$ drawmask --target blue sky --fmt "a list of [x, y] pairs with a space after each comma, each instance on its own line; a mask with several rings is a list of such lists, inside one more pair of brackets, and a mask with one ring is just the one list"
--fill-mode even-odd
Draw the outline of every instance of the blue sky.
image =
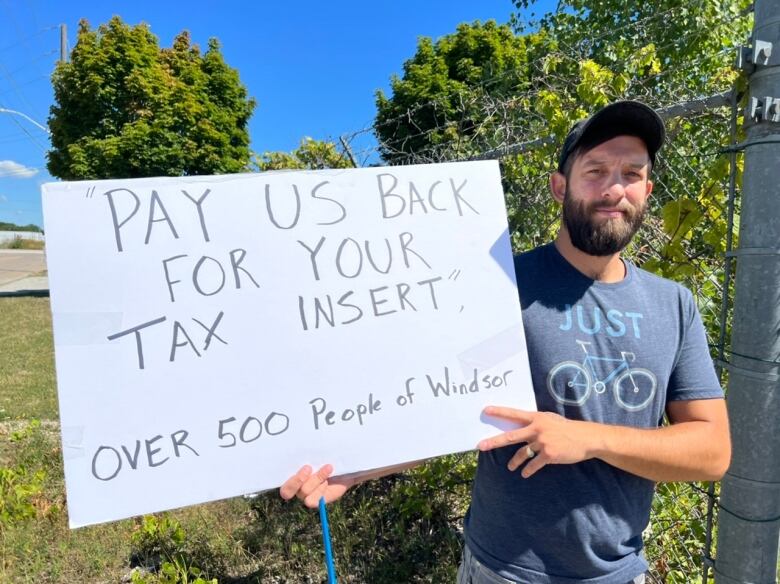
[[[45, 126], [52, 97], [49, 77], [59, 56], [59, 24], [67, 25], [69, 48], [75, 43], [78, 20], [85, 17], [94, 28], [117, 14], [129, 23], [147, 22], [163, 46], [170, 46], [175, 35], [185, 28], [202, 48], [211, 36], [220, 39], [226, 61], [239, 72], [242, 80], [259, 104], [249, 125], [253, 151], [293, 150], [305, 135], [320, 139], [334, 138], [369, 126], [374, 116], [374, 91], [388, 88], [392, 73], [400, 74], [403, 62], [414, 54], [418, 36], [437, 38], [454, 31], [458, 23], [492, 19], [506, 23], [515, 9], [511, 0], [398, 0], [393, 2], [321, 1], [300, 0], [239, 2], [230, 0], [104, 2], [71, 0], [0, 0], [0, 108], [16, 111]], [[0, 111], [0, 221], [42, 225], [39, 186], [52, 179], [45, 170], [48, 134], [21, 115]], [[553, 0], [540, 0], [536, 12], [553, 8]]]

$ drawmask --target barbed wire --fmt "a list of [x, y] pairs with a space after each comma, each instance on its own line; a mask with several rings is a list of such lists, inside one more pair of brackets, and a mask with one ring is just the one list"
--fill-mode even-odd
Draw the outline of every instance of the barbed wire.
[[[426, 108], [435, 108], [449, 104], [450, 100], [473, 96], [488, 88], [518, 74], [516, 70], [507, 70], [468, 87], [457, 89], [433, 99], [417, 104], [397, 115], [386, 119], [378, 120], [359, 129], [343, 133], [344, 139], [351, 140], [356, 136], [365, 133], [373, 133], [383, 128], [406, 120], [414, 124], [414, 115]], [[734, 46], [728, 46], [715, 53], [703, 54], [687, 63], [689, 69], [708, 60], [720, 58], [734, 50]], [[624, 28], [640, 26], [656, 20], [660, 21], [684, 7], [677, 6], [663, 12], [649, 16], [642, 20], [624, 25]], [[577, 64], [583, 60], [583, 55], [570, 47], [568, 53], [564, 50], [548, 52], [547, 58], [557, 57]], [[657, 45], [656, 50], [668, 48], [675, 45], [684, 46], [693, 39], [702, 37], [705, 32], [693, 30], [689, 35], [684, 35], [664, 45]], [[668, 69], [641, 79], [634, 79], [633, 82], [643, 84], [660, 79], [673, 73], [679, 74], [680, 69], [673, 70]], [[532, 72], [545, 74], [548, 79], [555, 79], [555, 73], [542, 71], [543, 64], [531, 62]], [[559, 77], [564, 84], [571, 84], [571, 77]], [[513, 92], [512, 97], [516, 98], [523, 93]], [[689, 98], [689, 94], [678, 96], [678, 99]], [[534, 89], [526, 95], [530, 95], [539, 90]], [[551, 90], [554, 86], [548, 82], [547, 85]], [[699, 0], [698, 4], [703, 5], [705, 0]], [[614, 32], [602, 34], [602, 38]], [[670, 88], [665, 88], [666, 94]]]
[[[461, 94], [460, 118], [450, 113], [450, 119], [424, 130], [416, 126], [420, 131], [392, 140], [380, 140], [373, 142], [375, 128], [366, 128], [350, 133], [352, 142], [362, 133], [371, 135], [372, 143], [364, 148], [353, 148], [354, 155], [363, 160], [369, 160], [373, 154], [392, 158], [394, 163], [433, 162], [445, 159], [443, 154], [447, 149], [461, 151], [467, 146], [473, 151], [507, 148], [512, 144], [527, 142], [543, 138], [542, 133], [548, 131], [544, 117], [527, 106], [538, 100], [542, 91], [555, 91], [557, 86], [547, 81], [544, 87], [502, 98], [485, 94], [465, 96]], [[662, 100], [660, 95], [654, 95], [644, 86], [668, 76], [671, 71], [664, 71], [641, 80], [622, 93], [612, 92], [611, 98], [639, 98], [651, 105], [669, 107], [669, 97], [676, 102], [670, 107], [685, 108], [685, 102], [702, 98], [689, 88], [679, 88], [678, 92], [670, 95], [669, 87], [664, 88], [666, 100]], [[684, 76], [685, 72], [697, 74], [699, 66], [712, 56], [702, 56], [690, 61], [685, 69], [676, 69], [675, 74]], [[458, 131], [461, 124], [473, 122], [476, 118], [481, 121], [472, 128], [471, 136], [465, 136]], [[426, 148], [417, 148], [413, 152], [406, 149], [413, 140], [430, 142]], [[457, 136], [454, 141], [430, 139], [451, 131]], [[722, 56], [728, 53], [730, 49], [723, 49], [717, 53]], [[721, 102], [725, 105], [727, 97], [724, 92]], [[675, 116], [679, 112], [669, 112]], [[456, 159], [449, 155], [448, 160]], [[462, 156], [458, 159], [464, 159], [469, 156]]]

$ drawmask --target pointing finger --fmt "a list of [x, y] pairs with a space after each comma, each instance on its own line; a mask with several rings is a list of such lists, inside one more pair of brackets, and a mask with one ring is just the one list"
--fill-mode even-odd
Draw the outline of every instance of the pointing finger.
[[513, 421], [519, 422], [523, 424], [530, 424], [533, 420], [537, 412], [531, 412], [513, 408], [498, 406], [488, 406], [482, 411], [485, 415], [498, 417]]

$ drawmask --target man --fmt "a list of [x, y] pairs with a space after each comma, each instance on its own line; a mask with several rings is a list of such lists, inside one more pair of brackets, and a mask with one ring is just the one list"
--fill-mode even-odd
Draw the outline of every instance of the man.
[[[725, 402], [709, 356], [703, 326], [689, 290], [643, 271], [619, 256], [641, 224], [653, 186], [649, 175], [665, 136], [663, 122], [651, 108], [637, 102], [617, 102], [574, 126], [564, 143], [557, 171], [550, 178], [551, 195], [563, 206], [561, 226], [556, 241], [514, 258], [538, 413], [491, 406], [484, 413], [516, 422], [522, 427], [482, 441], [471, 506], [465, 521], [466, 544], [457, 582], [476, 584], [501, 582], [619, 584], [643, 581], [647, 565], [641, 554], [641, 534], [648, 521], [655, 481], [717, 480], [725, 473], [731, 456]], [[306, 466], [280, 489], [284, 498], [297, 496], [313, 507], [322, 495], [329, 501], [340, 497], [357, 478], [329, 479], [332, 468], [328, 464], [316, 473]], [[398, 471], [398, 467], [360, 476], [361, 480]], [[661, 426], [665, 414], [670, 425]]]

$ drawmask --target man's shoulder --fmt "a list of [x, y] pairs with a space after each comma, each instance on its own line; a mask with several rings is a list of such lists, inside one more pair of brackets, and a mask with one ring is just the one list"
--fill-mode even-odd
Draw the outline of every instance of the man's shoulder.
[[540, 264], [547, 253], [547, 248], [552, 244], [545, 244], [525, 251], [515, 252], [513, 256], [515, 265], [518, 266], [528, 267]]
[[692, 292], [686, 287], [679, 283], [634, 266], [634, 272], [633, 283], [635, 295], [644, 298], [647, 303], [657, 307], [663, 307], [664, 313], [669, 316], [676, 315], [679, 322], [690, 324], [698, 312], [698, 308]]
[[551, 244], [547, 244], [525, 251], [515, 253], [513, 257], [516, 276], [519, 285], [526, 285], [545, 275], [544, 273], [549, 269], [548, 252], [547, 247]]

